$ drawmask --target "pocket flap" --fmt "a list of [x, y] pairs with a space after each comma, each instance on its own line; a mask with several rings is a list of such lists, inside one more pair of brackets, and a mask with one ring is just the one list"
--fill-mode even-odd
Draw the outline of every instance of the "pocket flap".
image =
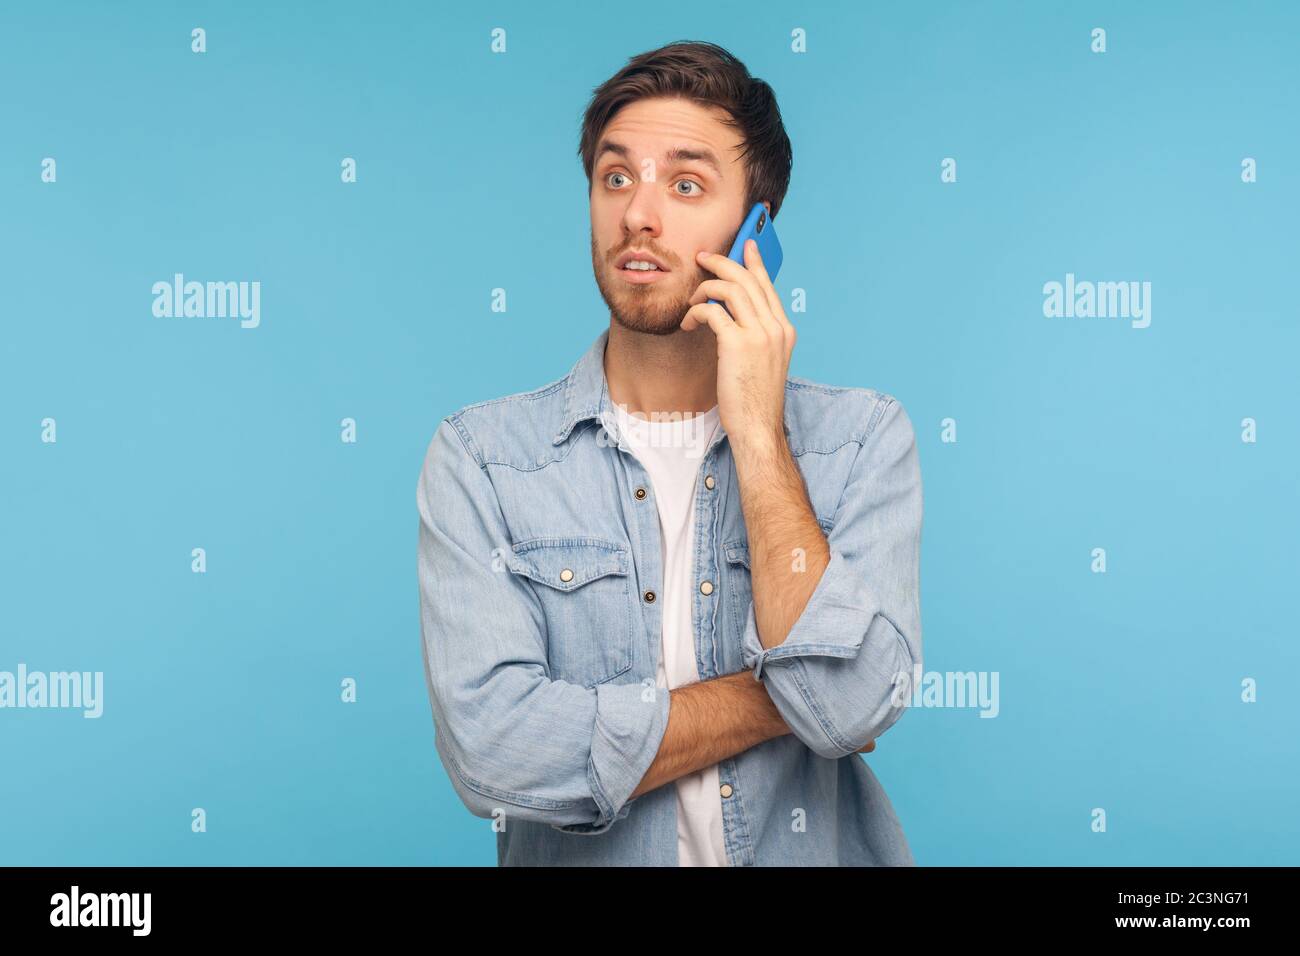
[[513, 545], [508, 563], [511, 570], [546, 586], [562, 591], [571, 591], [605, 575], [628, 575], [628, 553], [624, 548], [610, 541], [592, 538], [536, 538]]
[[747, 540], [738, 540], [725, 544], [723, 547], [724, 554], [728, 562], [743, 564], [746, 568], [750, 568], [750, 560]]

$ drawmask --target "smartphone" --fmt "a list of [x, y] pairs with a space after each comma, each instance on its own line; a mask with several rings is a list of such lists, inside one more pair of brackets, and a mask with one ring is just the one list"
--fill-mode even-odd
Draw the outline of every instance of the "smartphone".
[[[745, 267], [744, 246], [747, 239], [754, 239], [769, 278], [774, 281], [782, 262], [782, 250], [773, 225], [762, 202], [755, 204], [749, 212], [736, 237], [727, 257]], [[710, 303], [723, 304], [709, 298]]]

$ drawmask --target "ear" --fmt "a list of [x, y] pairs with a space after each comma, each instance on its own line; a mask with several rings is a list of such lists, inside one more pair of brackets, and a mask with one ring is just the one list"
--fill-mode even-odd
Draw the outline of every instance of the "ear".
[[761, 202], [766, 209], [769, 221], [771, 220], [771, 206], [770, 201], [764, 200]]

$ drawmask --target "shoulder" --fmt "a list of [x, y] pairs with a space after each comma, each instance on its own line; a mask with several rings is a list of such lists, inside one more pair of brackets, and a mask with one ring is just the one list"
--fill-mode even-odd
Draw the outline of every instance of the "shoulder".
[[466, 449], [480, 467], [493, 463], [504, 464], [525, 469], [538, 467], [563, 454], [563, 448], [555, 446], [552, 441], [565, 411], [569, 376], [565, 375], [536, 388], [466, 405], [446, 416], [439, 423], [440, 430], [445, 426], [454, 431]]
[[867, 387], [833, 385], [791, 376], [786, 380], [786, 422], [789, 428], [788, 440], [793, 454], [829, 453], [848, 443], [854, 443], [860, 447], [868, 443], [884, 428], [904, 431], [911, 435], [911, 423], [901, 403], [893, 394]]

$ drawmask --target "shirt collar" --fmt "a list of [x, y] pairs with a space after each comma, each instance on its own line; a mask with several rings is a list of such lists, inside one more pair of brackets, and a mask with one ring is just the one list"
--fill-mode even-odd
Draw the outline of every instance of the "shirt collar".
[[586, 352], [573, 366], [565, 381], [565, 396], [563, 417], [558, 431], [553, 439], [553, 444], [557, 445], [564, 441], [578, 423], [590, 419], [603, 420], [603, 413], [609, 405], [608, 388], [603, 363], [605, 348], [608, 339], [609, 329], [605, 328]]

